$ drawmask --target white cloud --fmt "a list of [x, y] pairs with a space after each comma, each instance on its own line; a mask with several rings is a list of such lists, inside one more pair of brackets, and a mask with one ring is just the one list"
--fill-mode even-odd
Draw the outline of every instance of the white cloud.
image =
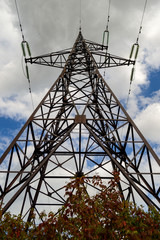
[[141, 111], [137, 117], [136, 116], [135, 122], [139, 128], [145, 136], [148, 139], [155, 143], [160, 143], [160, 138], [159, 134], [160, 130], [160, 103], [151, 103], [153, 104], [149, 104], [145, 109]]
[[[72, 46], [78, 32], [79, 24], [79, 1], [68, 0], [67, 5], [64, 0], [58, 1], [52, 1], [48, 0], [46, 5], [42, 0], [29, 1], [18, 1], [19, 12], [25, 37], [30, 44], [31, 50], [33, 55], [41, 54]], [[1, 86], [1, 94], [9, 96], [15, 95], [19, 90], [23, 92], [28, 89], [27, 80], [24, 78], [21, 65], [21, 51], [20, 46], [21, 38], [21, 34], [19, 30], [18, 20], [14, 3], [7, 0], [1, 2], [1, 24], [6, 26], [2, 32], [1, 37], [3, 43], [1, 48], [4, 64], [0, 66]], [[144, 5], [144, 2], [122, 0], [121, 2], [117, 1], [111, 3], [109, 28], [110, 32], [109, 52], [128, 58], [132, 44], [136, 41], [136, 39]], [[148, 2], [144, 19], [144, 24], [140, 38], [139, 64], [137, 64], [135, 74], [135, 81], [136, 87], [134, 93], [136, 95], [141, 91], [138, 85], [144, 85], [148, 84], [147, 73], [147, 69], [145, 65], [141, 63], [144, 59], [144, 48], [145, 50], [145, 62], [152, 68], [158, 68], [160, 64], [158, 55], [159, 43], [159, 32], [157, 26], [159, 15], [157, 11], [160, 4], [158, 0], [153, 3]], [[107, 21], [107, 9], [108, 5], [107, 1], [101, 0], [93, 4], [93, 0], [86, 1], [82, 1], [82, 30], [85, 38], [100, 42], [102, 41], [102, 34]], [[118, 97], [123, 98], [127, 97], [130, 74], [130, 70], [124, 67], [120, 69], [107, 70], [106, 73], [111, 73], [109, 82]], [[52, 85], [48, 79], [56, 80], [56, 74], [53, 70], [39, 66], [29, 66], [31, 73], [32, 92], [39, 92], [41, 88]], [[54, 78], [51, 77], [54, 72]], [[20, 93], [18, 98], [21, 98]]]
[[[29, 93], [26, 93], [22, 96], [16, 95], [6, 98], [1, 97], [0, 100], [0, 117], [8, 117], [18, 121], [19, 120], [23, 119], [24, 120], [28, 118], [34, 110], [32, 105], [31, 96]], [[39, 103], [44, 96], [48, 90], [49, 89], [45, 89], [41, 91], [42, 92], [32, 94], [32, 98], [34, 103], [34, 108], [36, 108]]]

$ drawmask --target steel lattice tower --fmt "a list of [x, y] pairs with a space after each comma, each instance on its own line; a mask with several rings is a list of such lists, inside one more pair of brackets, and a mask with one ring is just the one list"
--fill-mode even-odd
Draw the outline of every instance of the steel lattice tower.
[[[108, 180], [113, 178], [113, 171], [116, 170], [120, 172], [121, 180], [119, 186], [123, 199], [136, 203], [139, 202], [143, 204], [152, 205], [159, 209], [160, 197], [160, 188], [158, 185], [158, 181], [160, 165], [160, 160], [136, 126], [103, 78], [98, 69], [134, 64], [134, 61], [115, 56], [107, 53], [107, 47], [84, 39], [80, 31], [72, 49], [70, 49], [40, 56], [26, 59], [26, 62], [62, 68], [62, 72], [56, 81], [23, 127], [3, 155], [1, 159], [1, 171], [4, 181], [0, 187], [0, 198], [3, 202], [3, 213], [18, 206], [19, 212], [29, 220], [32, 209], [37, 213], [48, 207], [63, 205], [65, 201], [64, 194], [64, 189], [67, 179], [74, 177], [86, 176], [91, 179], [96, 173], [107, 182]], [[87, 191], [93, 191], [95, 186], [87, 185]], [[96, 55], [100, 60], [95, 62]]]

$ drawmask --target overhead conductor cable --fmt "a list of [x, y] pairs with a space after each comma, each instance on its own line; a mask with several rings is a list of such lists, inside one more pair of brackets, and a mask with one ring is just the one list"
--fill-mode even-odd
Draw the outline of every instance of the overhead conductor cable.
[[80, 4], [79, 9], [80, 7], [79, 12], [79, 31], [81, 31], [81, 23], [82, 25], [81, 18], [81, 4], [82, 4], [81, 0], [79, 0], [79, 6]]

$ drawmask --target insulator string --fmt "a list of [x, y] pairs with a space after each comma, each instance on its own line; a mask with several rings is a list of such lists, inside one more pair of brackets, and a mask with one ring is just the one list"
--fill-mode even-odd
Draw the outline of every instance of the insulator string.
[[[106, 56], [104, 57], [107, 57], [108, 46], [109, 40], [109, 26], [110, 16], [110, 12], [111, 0], [108, 0], [108, 8], [107, 21], [106, 28], [103, 33], [102, 44], [102, 52], [105, 48], [105, 52]], [[101, 55], [100, 57], [100, 64], [101, 62]]]
[[131, 52], [129, 58], [131, 59], [133, 57], [135, 61], [135, 63], [131, 71], [130, 82], [128, 94], [127, 98], [126, 109], [128, 106], [129, 98], [130, 92], [131, 94], [131, 89], [132, 83], [134, 79], [135, 73], [135, 67], [136, 63], [139, 50], [139, 38], [142, 31], [142, 27], [144, 18], [144, 16], [146, 9], [147, 4], [147, 0], [145, 0], [145, 2], [143, 10], [142, 17], [140, 23], [140, 25], [136, 41], [136, 43], [134, 43], [131, 49]]
[[102, 47], [103, 49], [103, 46], [107, 46], [106, 47], [108, 51], [109, 36], [109, 28], [110, 14], [111, 0], [108, 0], [108, 8], [107, 21], [106, 28], [104, 32], [103, 32]]
[[[31, 53], [28, 42], [25, 39], [22, 26], [19, 12], [17, 1], [15, 0], [15, 5], [18, 18], [20, 29], [22, 37], [22, 41], [21, 45], [23, 54], [22, 57], [24, 57], [26, 60], [26, 52], [29, 56], [30, 57], [31, 57]], [[24, 69], [22, 64], [22, 69], [25, 77], [27, 78], [28, 82], [29, 94], [30, 92], [32, 107], [34, 111], [33, 97], [32, 94], [31, 86], [31, 82], [30, 80], [28, 67], [26, 62], [25, 60], [26, 70], [26, 74], [24, 73]], [[27, 52], [26, 50], [27, 48]]]

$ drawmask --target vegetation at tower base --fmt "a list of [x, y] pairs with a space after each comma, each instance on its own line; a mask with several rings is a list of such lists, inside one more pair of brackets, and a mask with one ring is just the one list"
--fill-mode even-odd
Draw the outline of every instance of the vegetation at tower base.
[[108, 187], [107, 187], [98, 176], [93, 177], [92, 182], [98, 191], [96, 195], [92, 196], [89, 196], [86, 190], [86, 182], [90, 183], [90, 180], [82, 176], [73, 180], [67, 184], [65, 193], [68, 198], [65, 204], [56, 216], [52, 211], [47, 215], [43, 211], [40, 217], [44, 222], [38, 225], [34, 225], [34, 214], [31, 222], [27, 223], [19, 216], [13, 216], [9, 213], [0, 216], [0, 239], [14, 240], [15, 239], [48, 239], [46, 240], [55, 239], [99, 239], [119, 239], [138, 240], [143, 239], [147, 240], [154, 239], [160, 239], [160, 213], [152, 207], [146, 213], [142, 207], [137, 207], [131, 203], [122, 201], [120, 193], [117, 189], [117, 185], [119, 180], [119, 174], [115, 172], [113, 181], [112, 179]]

